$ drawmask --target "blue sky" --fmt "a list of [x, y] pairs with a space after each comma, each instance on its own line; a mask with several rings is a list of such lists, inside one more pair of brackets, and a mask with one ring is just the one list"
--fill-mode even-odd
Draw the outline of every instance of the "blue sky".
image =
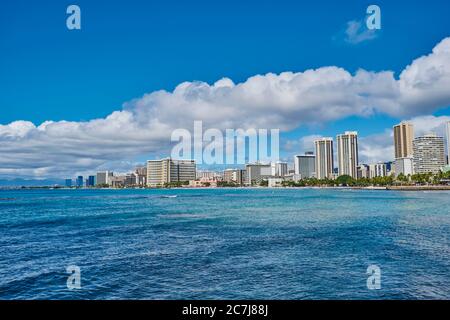
[[[181, 82], [199, 80], [211, 84], [225, 76], [238, 83], [254, 75], [287, 71], [297, 72], [327, 66], [338, 66], [354, 74], [360, 68], [370, 71], [392, 70], [396, 76], [416, 58], [430, 53], [433, 47], [450, 34], [450, 1], [440, 1], [316, 1], [211, 1], [91, 1], [25, 1], [19, 0], [0, 3], [0, 124], [5, 125], [16, 120], [26, 120], [38, 125], [47, 120], [87, 121], [105, 117], [117, 110], [121, 110], [124, 103], [159, 89], [171, 91]], [[357, 130], [364, 136], [378, 133], [398, 122], [401, 118], [380, 113], [363, 120], [357, 115], [316, 126], [305, 126], [282, 134], [285, 139], [296, 139], [304, 135], [319, 133], [333, 136], [346, 129]], [[354, 44], [344, 40], [348, 21], [363, 21], [369, 4], [379, 4], [382, 15], [382, 28], [373, 39]], [[76, 3], [82, 11], [82, 30], [70, 31], [66, 28], [66, 7]], [[434, 115], [448, 115], [449, 108], [442, 108], [433, 110]]]

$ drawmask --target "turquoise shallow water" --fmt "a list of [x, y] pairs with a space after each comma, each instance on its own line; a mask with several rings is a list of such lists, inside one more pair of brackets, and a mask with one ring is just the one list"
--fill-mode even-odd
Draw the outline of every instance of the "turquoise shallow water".
[[[173, 190], [0, 190], [0, 299], [380, 299], [450, 299], [450, 192], [410, 192], [309, 189], [235, 189]], [[368, 291], [366, 269], [374, 263], [381, 268], [381, 289]], [[66, 268], [71, 264], [81, 268], [81, 290], [68, 290]]]

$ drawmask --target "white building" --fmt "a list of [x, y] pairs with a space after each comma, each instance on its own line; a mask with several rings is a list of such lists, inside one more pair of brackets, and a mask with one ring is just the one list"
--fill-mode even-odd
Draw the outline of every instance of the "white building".
[[223, 175], [222, 173], [214, 171], [206, 171], [198, 170], [196, 173], [197, 180], [198, 179], [203, 179], [201, 178], [210, 179], [222, 179]]
[[243, 185], [246, 181], [246, 170], [240, 169], [225, 169], [223, 173], [223, 181], [230, 183], [234, 183], [239, 185]]
[[447, 153], [448, 159], [447, 157], [447, 162], [450, 166], [450, 121], [446, 123], [446, 127], [447, 141]]
[[284, 180], [283, 178], [277, 178], [271, 177], [273, 178], [268, 178], [268, 187], [270, 188], [277, 187], [281, 187]]
[[387, 176], [387, 165], [384, 163], [377, 163], [375, 164], [370, 164], [369, 167], [369, 176], [370, 178], [383, 177]]
[[249, 185], [259, 184], [261, 181], [267, 179], [272, 176], [272, 166], [269, 164], [247, 164], [246, 167], [246, 184]]
[[315, 177], [315, 169], [316, 159], [315, 155], [311, 152], [309, 152], [302, 155], [296, 155], [294, 158], [294, 165], [295, 175], [299, 175], [303, 178], [301, 179], [306, 179]]
[[162, 186], [167, 183], [178, 182], [185, 182], [196, 179], [196, 165], [195, 160], [176, 160], [169, 158], [158, 160], [147, 160], [147, 186], [152, 187]]
[[369, 166], [365, 164], [360, 164], [357, 168], [357, 178], [360, 179], [366, 178], [370, 178], [370, 175]]
[[97, 172], [96, 179], [96, 184], [99, 185], [110, 185], [113, 177], [113, 172], [107, 171], [103, 171], [105, 172]]
[[401, 174], [406, 175], [404, 176], [412, 175], [414, 174], [413, 165], [413, 158], [411, 157], [406, 157], [402, 158], [399, 158], [395, 160], [394, 169], [396, 177], [397, 176]]
[[316, 162], [315, 163], [315, 175], [317, 179], [333, 178], [334, 163], [333, 146], [333, 139], [329, 137], [325, 137], [315, 141]]
[[446, 164], [445, 157], [445, 146], [443, 137], [439, 137], [435, 134], [429, 134], [424, 136], [415, 138], [413, 142], [413, 151], [414, 155], [413, 160], [414, 168], [414, 172], [419, 174], [426, 173], [431, 173], [435, 174], [439, 172]]
[[348, 131], [343, 134], [337, 135], [338, 158], [338, 162], [339, 176], [346, 175], [350, 176], [356, 179], [357, 177], [358, 155], [358, 143], [357, 132], [352, 131]]
[[276, 162], [272, 162], [271, 165], [271, 175], [275, 177], [283, 177], [288, 174], [288, 164], [285, 162], [278, 161]]

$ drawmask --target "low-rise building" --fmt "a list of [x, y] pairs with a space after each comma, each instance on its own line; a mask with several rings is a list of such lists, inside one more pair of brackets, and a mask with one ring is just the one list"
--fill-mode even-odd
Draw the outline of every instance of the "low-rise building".
[[386, 177], [387, 175], [387, 167], [385, 163], [378, 163], [374, 164], [370, 164], [369, 167], [369, 177], [372, 179], [378, 177]]
[[223, 173], [223, 181], [228, 183], [232, 183], [236, 184], [241, 185], [245, 184], [246, 180], [246, 170], [240, 169], [225, 169]]
[[395, 160], [394, 166], [395, 176], [400, 176], [398, 175], [402, 174], [405, 176], [412, 175], [414, 174], [413, 159], [412, 157], [406, 157], [402, 158], [399, 158]]
[[276, 177], [271, 177], [267, 179], [268, 181], [268, 187], [270, 188], [277, 187], [281, 187], [283, 183], [285, 180], [284, 178]]

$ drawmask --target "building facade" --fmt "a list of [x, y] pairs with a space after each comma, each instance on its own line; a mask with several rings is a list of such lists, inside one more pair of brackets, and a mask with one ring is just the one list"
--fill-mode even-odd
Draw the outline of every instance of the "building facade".
[[179, 182], [186, 182], [196, 179], [196, 165], [195, 160], [176, 160], [169, 158], [158, 160], [147, 160], [147, 186], [151, 187], [155, 187], [162, 186], [168, 183]]
[[271, 175], [275, 177], [283, 177], [288, 174], [288, 164], [285, 162], [278, 161], [276, 162], [272, 162], [271, 165]]
[[368, 165], [364, 164], [359, 164], [357, 168], [357, 179], [365, 179], [370, 178], [370, 170]]
[[234, 183], [236, 184], [241, 185], [245, 184], [246, 180], [246, 170], [240, 169], [226, 169], [223, 173], [223, 181], [227, 182], [228, 183]]
[[449, 164], [450, 166], [450, 122], [449, 120], [446, 124], [446, 128], [447, 142], [447, 164]]
[[102, 172], [98, 172], [96, 176], [96, 185], [110, 185], [110, 181], [113, 176], [114, 176], [113, 172], [109, 171], [106, 171]]
[[325, 137], [315, 141], [315, 150], [316, 154], [315, 163], [315, 175], [317, 179], [323, 179], [327, 178], [332, 179], [333, 177], [334, 164], [333, 143], [333, 139], [329, 137]]
[[147, 167], [145, 166], [140, 166], [135, 168], [136, 182], [137, 185], [141, 187], [146, 186], [147, 184]]
[[76, 187], [83, 187], [84, 185], [84, 181], [83, 176], [78, 176], [76, 180]]
[[94, 187], [96, 184], [96, 177], [91, 175], [91, 176], [88, 177], [87, 182], [87, 187]]
[[258, 184], [265, 179], [267, 179], [272, 176], [272, 168], [270, 164], [247, 164], [246, 167], [246, 183], [244, 184], [251, 185]]
[[412, 175], [414, 174], [413, 159], [412, 157], [406, 157], [404, 158], [399, 158], [395, 160], [394, 171], [395, 171], [395, 175], [398, 176], [401, 174], [405, 176]]
[[316, 157], [312, 152], [308, 152], [303, 155], [296, 155], [294, 158], [294, 165], [295, 175], [300, 175], [302, 179], [307, 179], [315, 177], [316, 173], [315, 167], [316, 165]]
[[372, 180], [372, 178], [381, 177], [386, 177], [387, 175], [387, 165], [384, 163], [377, 163], [375, 164], [370, 164], [369, 167], [369, 176]]
[[393, 127], [394, 133], [394, 141], [395, 155], [395, 159], [402, 158], [408, 158], [413, 156], [413, 149], [414, 129], [412, 124], [407, 122], [401, 122], [401, 123]]
[[424, 136], [415, 138], [413, 141], [413, 152], [414, 156], [413, 158], [414, 172], [419, 174], [428, 173], [438, 173], [445, 165], [445, 146], [443, 137], [439, 137], [435, 134], [429, 134]]
[[337, 135], [338, 159], [338, 172], [339, 176], [346, 175], [350, 176], [355, 179], [357, 178], [358, 154], [358, 143], [357, 132], [352, 131], [348, 131], [343, 134]]

